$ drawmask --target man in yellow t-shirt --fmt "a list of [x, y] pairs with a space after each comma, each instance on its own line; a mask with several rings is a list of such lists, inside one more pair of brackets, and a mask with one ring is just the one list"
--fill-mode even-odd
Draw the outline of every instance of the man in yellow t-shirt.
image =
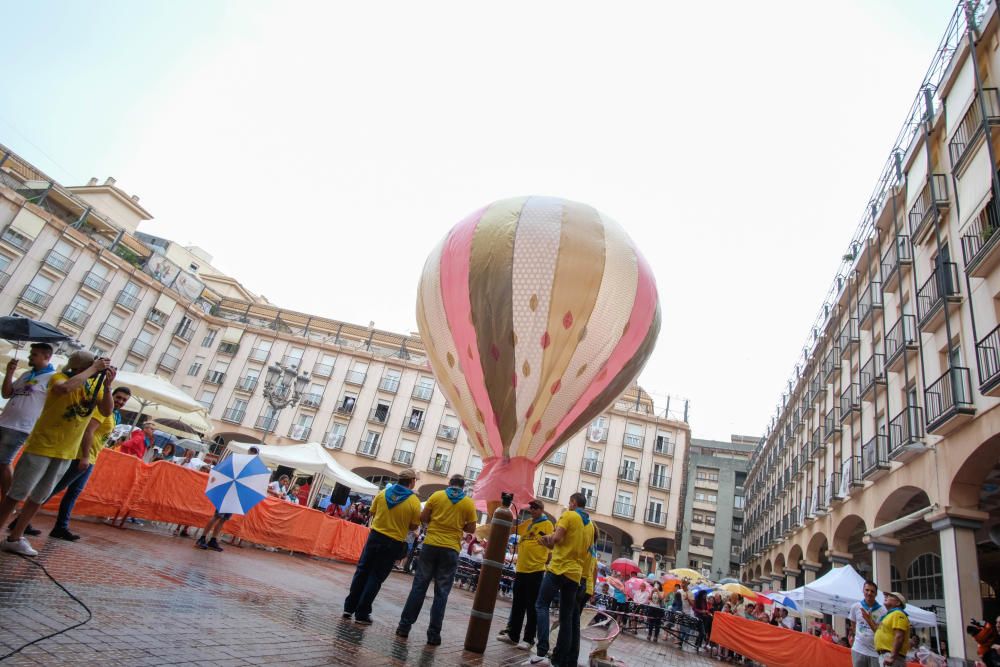
[[381, 586], [392, 570], [393, 564], [407, 553], [407, 534], [419, 527], [421, 507], [419, 499], [412, 491], [417, 475], [413, 469], [404, 469], [399, 475], [398, 482], [388, 486], [376, 496], [371, 505], [371, 528], [344, 603], [343, 618], [348, 619], [353, 615], [359, 625], [372, 625], [371, 612], [373, 602]]
[[402, 638], [408, 637], [410, 628], [419, 616], [430, 582], [434, 582], [434, 596], [427, 633], [427, 645], [440, 645], [444, 614], [457, 566], [463, 532], [470, 533], [475, 530], [477, 519], [475, 504], [464, 492], [465, 480], [462, 475], [453, 475], [449, 481], [449, 486], [444, 490], [433, 493], [426, 503], [420, 517], [422, 523], [427, 523], [426, 533], [419, 557], [413, 585], [402, 611], [396, 634]]
[[0, 525], [5, 525], [17, 504], [23, 500], [24, 506], [10, 534], [5, 541], [0, 541], [0, 550], [31, 556], [38, 554], [23, 536], [24, 530], [76, 456], [85, 430], [96, 407], [103, 416], [113, 412], [111, 394], [103, 390], [103, 383], [91, 378], [105, 371], [104, 383], [114, 381], [115, 371], [107, 358], [95, 359], [90, 352], [78, 351], [70, 355], [66, 368], [51, 377], [42, 411], [25, 443], [24, 451], [15, 468], [11, 489], [0, 503]]
[[880, 622], [874, 637], [874, 646], [879, 655], [879, 664], [890, 666], [906, 665], [906, 656], [910, 647], [910, 624], [909, 619], [904, 609], [907, 602], [906, 597], [900, 592], [886, 592], [884, 598], [885, 606], [887, 610]]
[[[536, 602], [537, 632], [536, 657], [531, 658], [531, 664], [544, 664], [549, 650], [549, 608], [555, 596], [559, 595], [559, 616], [563, 623], [568, 623], [571, 627], [560, 631], [551, 658], [551, 665], [576, 665], [569, 661], [574, 652], [573, 643], [572, 621], [576, 618], [576, 600], [583, 574], [582, 557], [591, 546], [588, 536], [594, 534], [587, 528], [592, 524], [585, 509], [587, 496], [578, 492], [570, 497], [568, 510], [561, 515], [552, 534], [539, 538], [540, 543], [552, 549], [551, 558], [542, 582]], [[579, 638], [577, 634], [575, 652], [579, 653]]]
[[[539, 542], [537, 538], [554, 533], [554, 525], [544, 511], [544, 505], [541, 500], [535, 499], [528, 504], [530, 519], [521, 522], [517, 528], [517, 559], [511, 611], [506, 627], [498, 634], [498, 639], [516, 645], [520, 648], [529, 650], [533, 647], [537, 624], [535, 605], [549, 555], [549, 549]], [[524, 629], [523, 640], [521, 636], [522, 624]]]
[[112, 392], [113, 412], [106, 416], [95, 410], [83, 435], [77, 456], [52, 491], [50, 498], [64, 490], [66, 491], [60, 503], [57, 518], [48, 536], [69, 541], [76, 541], [81, 537], [69, 530], [69, 522], [75, 502], [86, 486], [98, 457], [110, 435], [120, 419], [120, 412], [132, 394], [128, 387], [118, 387]]

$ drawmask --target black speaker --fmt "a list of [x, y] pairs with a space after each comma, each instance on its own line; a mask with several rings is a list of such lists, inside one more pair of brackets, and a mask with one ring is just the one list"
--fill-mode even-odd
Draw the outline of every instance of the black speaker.
[[350, 488], [339, 483], [336, 483], [331, 498], [331, 503], [332, 503], [338, 506], [342, 506], [347, 502], [350, 492]]

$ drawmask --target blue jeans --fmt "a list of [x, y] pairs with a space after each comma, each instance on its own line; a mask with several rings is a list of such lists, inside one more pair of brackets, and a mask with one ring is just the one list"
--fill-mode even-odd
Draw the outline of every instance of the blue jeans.
[[573, 653], [579, 653], [579, 634], [577, 630], [576, 650], [571, 649], [574, 621], [579, 629], [579, 621], [576, 615], [576, 598], [580, 583], [564, 576], [546, 572], [541, 585], [535, 607], [537, 619], [537, 655], [544, 656], [548, 653], [550, 632], [549, 608], [555, 596], [559, 594], [559, 606], [560, 628], [556, 644], [551, 657], [551, 662], [554, 667], [576, 664], [568, 662]]
[[440, 637], [447, 600], [451, 590], [458, 562], [458, 552], [453, 549], [424, 544], [419, 555], [414, 582], [401, 614], [399, 625], [400, 630], [407, 632], [419, 616], [430, 582], [434, 582], [434, 594], [427, 634], [430, 639]]
[[356, 614], [358, 618], [368, 618], [371, 614], [373, 602], [385, 580], [391, 572], [394, 562], [405, 553], [406, 543], [395, 540], [371, 529], [351, 583], [349, 593], [344, 602], [344, 612]]
[[88, 481], [94, 466], [90, 464], [84, 471], [78, 468], [79, 460], [73, 460], [68, 469], [52, 491], [50, 498], [57, 494], [65, 488], [66, 492], [60, 504], [54, 529], [67, 529], [68, 525], [75, 503]]

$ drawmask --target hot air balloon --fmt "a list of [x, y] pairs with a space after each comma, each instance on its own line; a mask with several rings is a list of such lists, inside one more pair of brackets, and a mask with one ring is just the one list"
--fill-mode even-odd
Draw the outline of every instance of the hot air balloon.
[[497, 201], [469, 215], [447, 234], [429, 255], [420, 280], [416, 310], [418, 326], [441, 390], [459, 417], [473, 448], [483, 457], [484, 467], [473, 492], [477, 499], [497, 501], [501, 491], [513, 492], [519, 503], [534, 497], [533, 476], [537, 464], [611, 405], [636, 377], [653, 351], [661, 322], [654, 274], [630, 238], [616, 222], [586, 204], [553, 197], [528, 196]]

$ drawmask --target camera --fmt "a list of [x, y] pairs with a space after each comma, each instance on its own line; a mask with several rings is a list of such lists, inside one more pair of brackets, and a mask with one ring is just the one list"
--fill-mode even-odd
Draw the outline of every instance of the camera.
[[510, 492], [503, 491], [501, 494], [501, 503], [503, 507], [508, 508], [510, 507], [514, 499], [514, 494]]

